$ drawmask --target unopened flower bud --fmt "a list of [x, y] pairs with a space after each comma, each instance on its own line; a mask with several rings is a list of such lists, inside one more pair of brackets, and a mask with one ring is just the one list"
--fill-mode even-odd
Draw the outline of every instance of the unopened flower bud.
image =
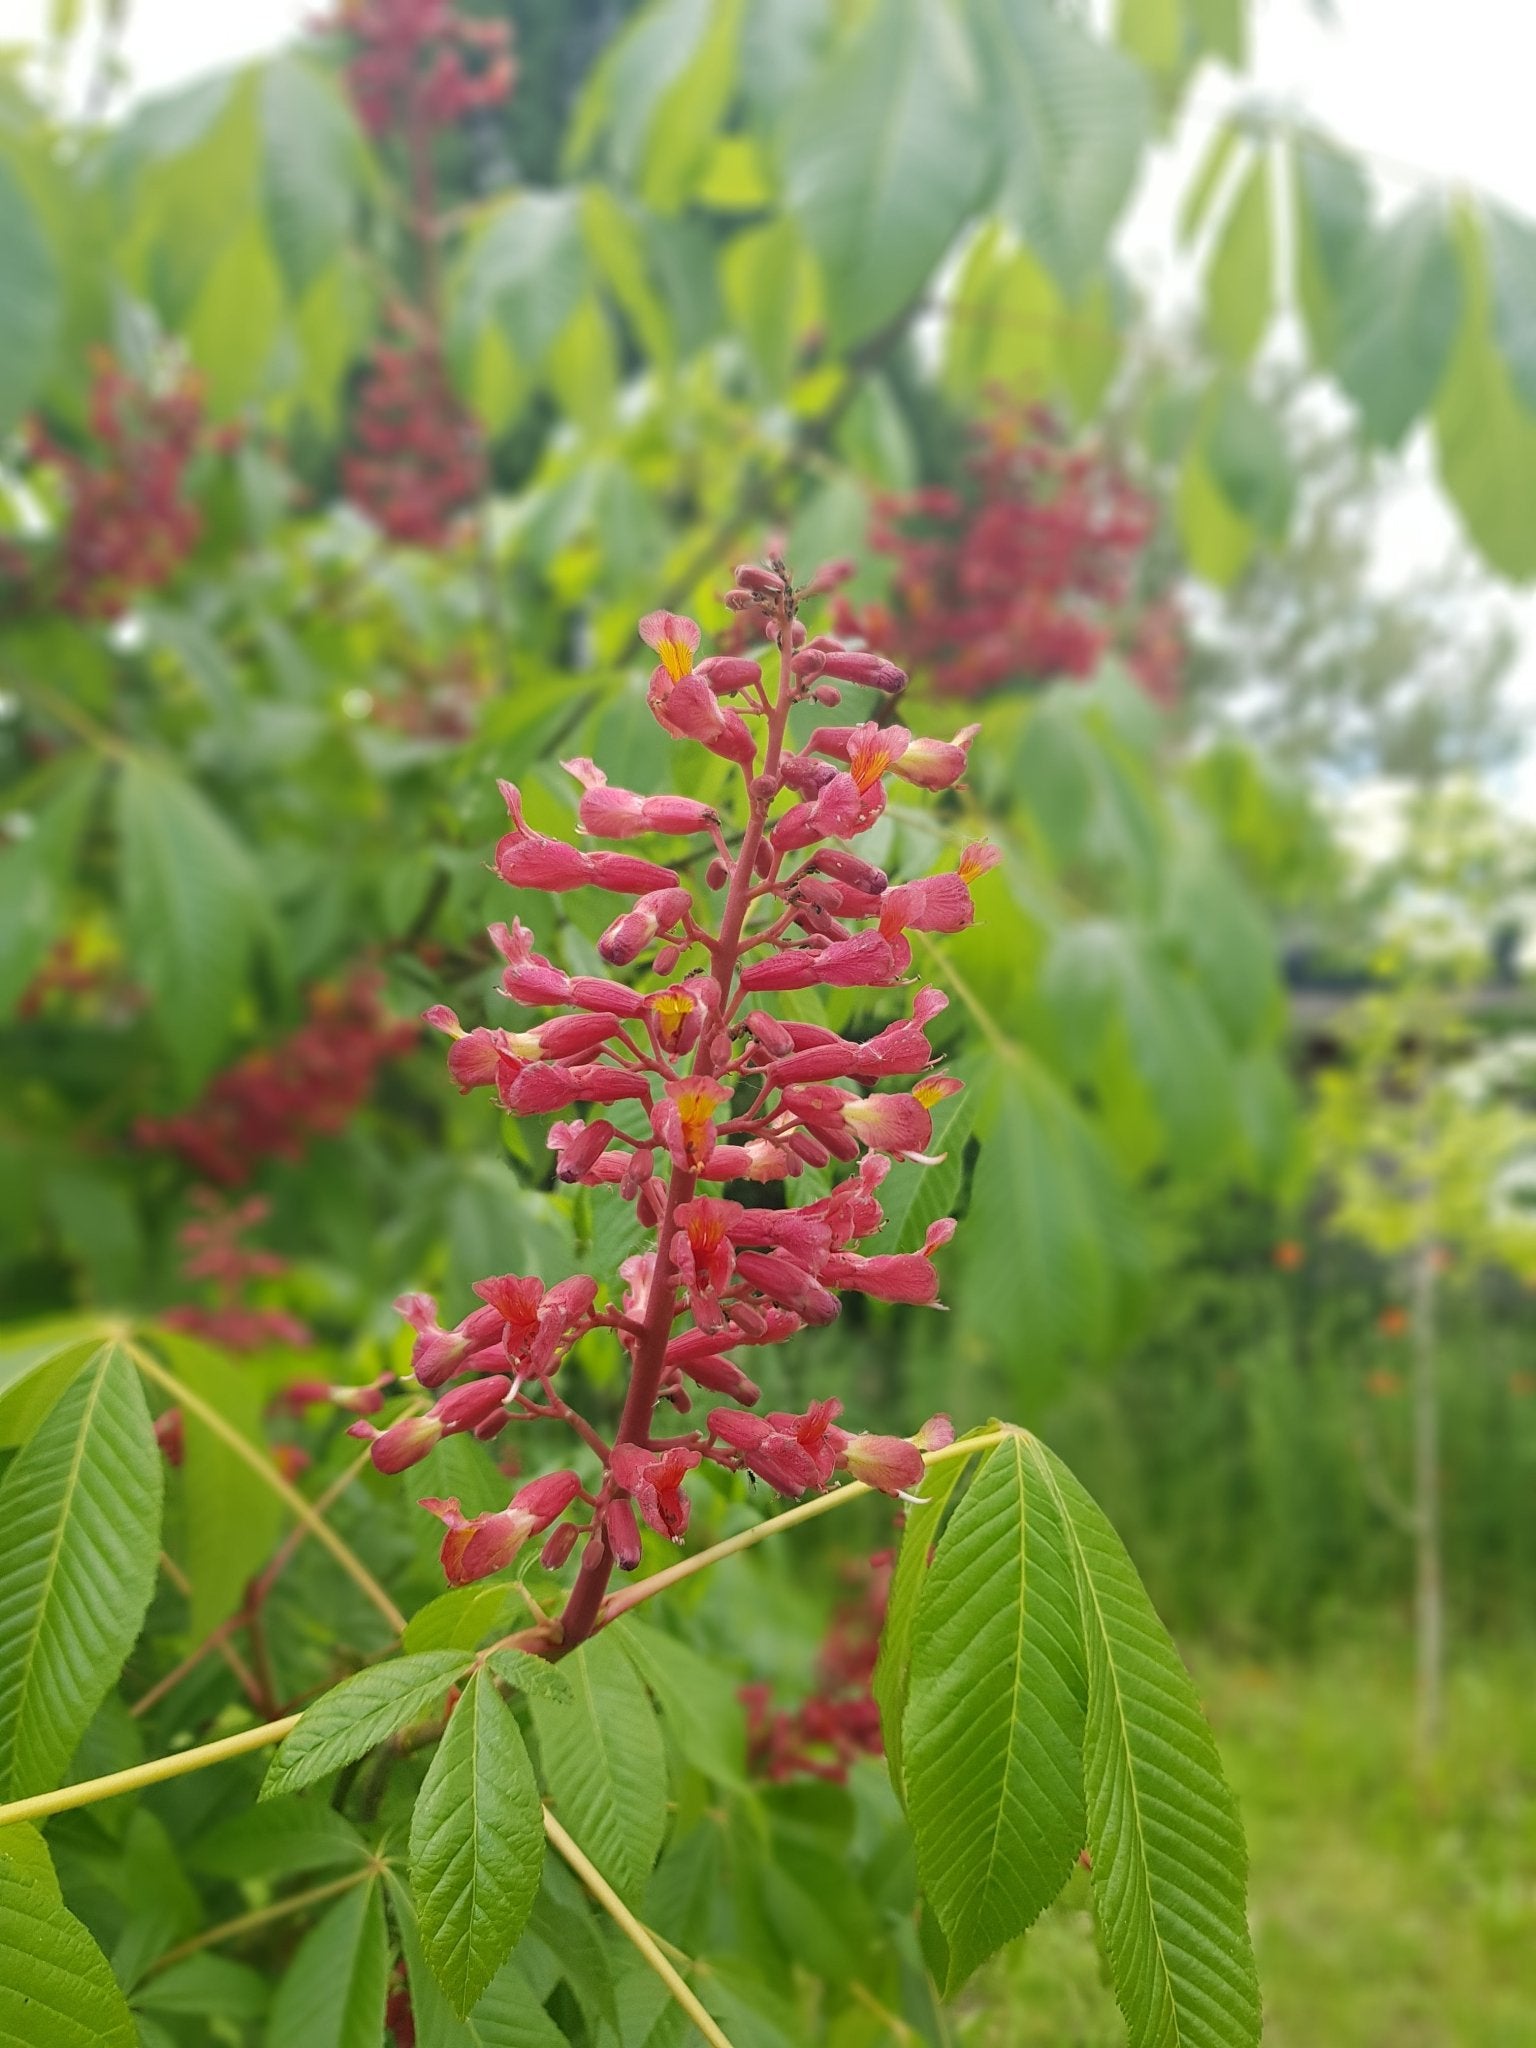
[[889, 1495], [907, 1492], [921, 1482], [925, 1470], [922, 1454], [913, 1443], [904, 1438], [876, 1435], [851, 1436], [844, 1452], [844, 1461], [855, 1478]]
[[[376, 1469], [383, 1474], [396, 1474], [409, 1469], [428, 1455], [445, 1433], [444, 1423], [432, 1414], [403, 1418], [372, 1437], [369, 1454]], [[354, 1424], [347, 1434], [360, 1433], [366, 1425]]]
[[733, 573], [735, 586], [758, 596], [776, 597], [782, 595], [784, 588], [783, 579], [771, 570], [749, 563], [737, 565]]
[[540, 1563], [546, 1570], [558, 1571], [568, 1560], [580, 1533], [578, 1526], [572, 1522], [561, 1522], [551, 1529], [540, 1552]]
[[727, 885], [731, 871], [730, 865], [723, 857], [717, 856], [709, 864], [705, 873], [706, 886], [713, 891], [718, 891]]
[[626, 1571], [633, 1571], [641, 1561], [641, 1541], [633, 1508], [627, 1498], [616, 1498], [609, 1503], [605, 1515], [605, 1527], [608, 1545], [619, 1568]]
[[812, 701], [825, 708], [836, 708], [842, 702], [840, 690], [833, 684], [823, 683], [817, 685], [810, 693]]
[[511, 1380], [499, 1373], [457, 1386], [437, 1401], [427, 1419], [436, 1419], [444, 1435], [477, 1428], [480, 1424], [498, 1413], [511, 1390]]

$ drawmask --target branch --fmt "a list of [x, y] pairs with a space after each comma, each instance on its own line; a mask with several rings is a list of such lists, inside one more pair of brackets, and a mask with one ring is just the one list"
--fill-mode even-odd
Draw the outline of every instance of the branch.
[[291, 1714], [223, 1738], [122, 1770], [0, 1805], [0, 1826], [20, 1821], [33, 1821], [58, 1812], [75, 1809], [183, 1775], [282, 1741], [299, 1722], [300, 1714]]
[[263, 1453], [211, 1406], [129, 1338], [124, 1345], [136, 1366], [225, 1443], [276, 1493], [290, 1511], [328, 1551], [385, 1619], [397, 1637], [407, 1624], [405, 1616], [360, 1560], [327, 1523], [314, 1505], [285, 1478]]
[[712, 2048], [732, 2048], [732, 2044], [661, 1949], [652, 1933], [633, 1915], [606, 1880], [547, 1808], [543, 1809], [544, 1830], [551, 1843], [626, 1936]]
[[203, 1931], [168, 1950], [148, 1965], [144, 1976], [150, 1976], [207, 1947], [232, 1938], [339, 1895], [376, 1876], [383, 1867], [370, 1861], [360, 1869], [340, 1878], [284, 1898]]

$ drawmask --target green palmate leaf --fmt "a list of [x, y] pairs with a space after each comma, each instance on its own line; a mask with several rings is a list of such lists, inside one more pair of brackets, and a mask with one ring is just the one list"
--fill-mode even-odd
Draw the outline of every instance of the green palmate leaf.
[[1211, 340], [1223, 357], [1240, 367], [1249, 361], [1268, 326], [1273, 304], [1273, 249], [1268, 155], [1261, 151], [1241, 182], [1221, 230], [1206, 277], [1206, 318]]
[[434, 1598], [410, 1617], [401, 1640], [406, 1653], [446, 1649], [472, 1651], [490, 1635], [505, 1633], [517, 1603], [515, 1594], [503, 1583], [454, 1588]]
[[380, 2048], [389, 1981], [389, 1940], [381, 1891], [377, 1881], [368, 1881], [341, 1898], [306, 1935], [273, 1997], [266, 2034], [267, 2048]]
[[202, 1078], [222, 1048], [265, 910], [249, 855], [200, 792], [165, 765], [132, 755], [121, 772], [118, 803], [125, 913], [135, 972], [154, 995], [156, 1023], [188, 1086]]
[[446, 1649], [407, 1656], [363, 1670], [332, 1689], [307, 1710], [274, 1755], [260, 1793], [263, 1800], [302, 1788], [360, 1757], [387, 1737], [441, 1712], [448, 1690], [467, 1668], [468, 1655]]
[[[1103, 262], [1110, 235], [1129, 198], [1151, 129], [1151, 99], [1137, 66], [1074, 21], [1034, 0], [980, 0], [974, 14], [987, 73], [993, 123], [1003, 150], [1002, 210], [1069, 297], [1075, 300]], [[1077, 345], [1069, 330], [1063, 341]]]
[[566, 1678], [560, 1669], [543, 1659], [512, 1647], [495, 1650], [486, 1661], [493, 1674], [527, 1695], [540, 1697], [564, 1704], [572, 1704], [574, 1696]]
[[193, 1955], [152, 1976], [133, 1990], [134, 2010], [186, 2015], [205, 2022], [215, 2018], [238, 2023], [259, 2019], [268, 2010], [271, 1994], [266, 1978], [250, 1967], [207, 1952]]
[[1032, 1382], [1072, 1354], [1102, 1355], [1124, 1323], [1129, 1302], [1140, 1280], [1144, 1254], [1126, 1193], [1100, 1137], [1067, 1092], [1042, 1067], [1007, 1065], [996, 1077], [982, 1138], [963, 1251], [974, 1278], [970, 1309], [1022, 1379]]
[[5, 281], [0, 297], [0, 432], [8, 433], [38, 394], [48, 374], [63, 313], [63, 292], [58, 263], [26, 185], [13, 165], [0, 156], [0, 275]]
[[358, 191], [366, 158], [361, 135], [341, 91], [326, 72], [288, 53], [263, 66], [259, 85], [262, 138], [261, 191], [267, 231], [291, 296], [299, 298], [349, 243]]
[[517, 1722], [482, 1669], [458, 1702], [417, 1799], [410, 1836], [411, 1883], [423, 1941], [433, 1973], [457, 2014], [468, 2014], [512, 1951], [538, 1892], [544, 1856], [544, 1837], [538, 1789]]
[[1095, 1902], [1117, 1996], [1135, 2048], [1241, 2048], [1260, 2039], [1260, 2001], [1246, 1918], [1246, 1852], [1239, 1820], [1193, 1686], [1117, 1535], [1101, 1511], [1053, 1453], [1029, 1438], [1028, 1457], [1038, 1482], [1054, 1503], [1076, 1581], [1087, 1672], [1083, 1767]]
[[0, 1862], [0, 2041], [13, 2048], [137, 2048], [133, 2018], [107, 1962], [81, 1923], [42, 1885], [21, 1874], [13, 1863]]
[[791, 108], [785, 154], [787, 203], [821, 266], [833, 341], [845, 348], [875, 333], [910, 305], [956, 234], [978, 195], [986, 164], [977, 72], [956, 12], [947, 0], [877, 0], [848, 40]]
[[1184, 57], [1183, 0], [1117, 0], [1113, 22], [1117, 40], [1141, 65], [1154, 74], [1169, 74], [1176, 70]]
[[0, 1827], [0, 1864], [9, 1864], [13, 1875], [27, 1880], [39, 1886], [57, 1903], [62, 1904], [62, 1895], [46, 1842], [36, 1827], [24, 1822], [12, 1822]]
[[548, 1992], [537, 1987], [525, 1967], [524, 1952], [532, 1943], [524, 1942], [500, 1968], [470, 2013], [462, 2018], [451, 2008], [426, 1960], [414, 1903], [406, 1886], [392, 1874], [386, 1879], [410, 1989], [417, 2048], [560, 2048], [566, 2038], [544, 2010], [541, 2000]]
[[684, 1760], [718, 1783], [740, 1787], [745, 1783], [745, 1724], [733, 1676], [679, 1640], [631, 1621], [609, 1630], [622, 1647], [656, 1701], [664, 1727]]
[[[198, 1640], [237, 1610], [250, 1580], [267, 1561], [281, 1529], [283, 1510], [274, 1490], [219, 1436], [190, 1413], [184, 1415], [183, 1503], [187, 1568], [192, 1579], [189, 1628]], [[156, 1332], [156, 1343], [182, 1382], [255, 1446], [266, 1447], [262, 1424], [264, 1390], [259, 1380], [202, 1344], [172, 1332]]]
[[948, 1522], [917, 1602], [903, 1733], [905, 1791], [922, 1889], [942, 1925], [949, 1950], [949, 1990], [955, 1989], [989, 1955], [1028, 1926], [1064, 1885], [1086, 1837], [1081, 1756], [1087, 1679], [1073, 1568], [1054, 1495], [1043, 1483], [1021, 1435], [991, 1452]]
[[738, 47], [744, 0], [714, 0], [688, 61], [658, 101], [646, 141], [641, 177], [641, 193], [647, 204], [664, 214], [676, 211], [690, 195], [711, 155], [718, 126], [731, 101], [736, 83]]
[[263, 391], [273, 371], [273, 352], [280, 335], [283, 310], [282, 280], [260, 217], [253, 212], [226, 242], [210, 266], [183, 326], [189, 353], [200, 372], [210, 411], [217, 417], [230, 417]]
[[16, 1798], [55, 1787], [84, 1729], [111, 1688], [141, 1625], [153, 1587], [159, 1548], [162, 1467], [138, 1376], [118, 1346], [101, 1346], [11, 1465], [0, 1488], [0, 1694], [0, 1793]]
[[661, 1735], [649, 1697], [630, 1660], [608, 1630], [590, 1639], [560, 1664], [575, 1696], [574, 1705], [562, 1706], [536, 1698], [530, 1702], [544, 1782], [557, 1817], [628, 1904], [637, 1904], [662, 1842], [666, 1821], [666, 1764]]
[[1536, 461], [1536, 415], [1522, 403], [1512, 375], [1512, 360], [1498, 346], [1487, 253], [1471, 220], [1459, 222], [1460, 255], [1468, 307], [1434, 413], [1436, 456], [1440, 477], [1476, 546], [1495, 570], [1521, 581], [1536, 579], [1536, 494], [1530, 487]]
[[879, 1709], [886, 1757], [892, 1780], [899, 1793], [903, 1791], [903, 1724], [910, 1683], [912, 1643], [918, 1608], [928, 1576], [930, 1555], [951, 1496], [969, 1461], [956, 1455], [928, 1468], [922, 1484], [923, 1504], [908, 1511], [900, 1550], [892, 1577], [872, 1688]]
[[767, 391], [777, 394], [790, 380], [800, 339], [812, 319], [814, 295], [805, 275], [812, 268], [794, 222], [786, 217], [744, 231], [725, 245], [720, 258], [721, 292], [730, 319]]
[[970, 243], [950, 300], [944, 358], [945, 386], [964, 404], [1002, 389], [1023, 403], [1050, 395], [1061, 381], [1064, 308], [1057, 287], [1028, 250], [1013, 245], [1000, 225], [990, 222]]
[[0, 1448], [26, 1443], [79, 1370], [98, 1352], [100, 1341], [99, 1334], [82, 1334], [83, 1317], [16, 1330], [0, 1348]]
[[312, 1799], [277, 1798], [231, 1816], [200, 1835], [187, 1852], [190, 1865], [212, 1875], [236, 1879], [260, 1878], [270, 1881], [322, 1869], [355, 1867], [368, 1858], [368, 1847], [351, 1823], [330, 1807]]
[[1355, 253], [1348, 282], [1338, 301], [1335, 362], [1338, 379], [1360, 410], [1362, 424], [1372, 441], [1395, 447], [1416, 418], [1433, 402], [1444, 376], [1463, 311], [1463, 285], [1455, 246], [1442, 203], [1429, 197], [1414, 204], [1386, 228], [1365, 238]]
[[593, 263], [649, 358], [660, 367], [670, 368], [675, 352], [671, 321], [666, 305], [653, 282], [642, 222], [610, 189], [593, 185], [582, 193], [582, 223], [586, 246]]

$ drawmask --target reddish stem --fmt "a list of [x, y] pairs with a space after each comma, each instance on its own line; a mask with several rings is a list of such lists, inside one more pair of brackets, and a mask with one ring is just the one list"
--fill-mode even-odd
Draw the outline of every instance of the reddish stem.
[[[733, 871], [718, 937], [710, 949], [721, 992], [722, 1016], [730, 1013], [745, 921], [755, 895], [755, 862], [766, 831], [768, 812], [778, 788], [779, 768], [793, 693], [792, 672], [794, 601], [787, 591], [779, 613], [779, 689], [769, 717], [768, 742], [761, 773], [749, 780], [749, 817]], [[675, 1317], [678, 1283], [670, 1252], [677, 1210], [694, 1197], [698, 1174], [674, 1167], [670, 1174], [662, 1219], [658, 1228], [654, 1275], [615, 1443], [648, 1444], [664, 1371], [665, 1355]], [[599, 1516], [593, 1532], [601, 1554], [585, 1561], [559, 1620], [560, 1638], [555, 1654], [568, 1652], [591, 1634], [615, 1563]], [[712, 1032], [700, 1038], [692, 1069], [695, 1075], [713, 1076]]]

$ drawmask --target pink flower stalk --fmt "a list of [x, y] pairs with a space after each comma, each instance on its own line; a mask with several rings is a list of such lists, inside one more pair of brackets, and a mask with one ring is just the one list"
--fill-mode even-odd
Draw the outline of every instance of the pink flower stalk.
[[[450, 1077], [464, 1093], [484, 1089], [510, 1114], [557, 1116], [546, 1137], [558, 1180], [631, 1205], [646, 1242], [613, 1276], [496, 1274], [475, 1283], [476, 1307], [448, 1328], [428, 1295], [403, 1295], [396, 1306], [415, 1332], [410, 1370], [436, 1397], [431, 1411], [367, 1431], [381, 1469], [406, 1469], [444, 1436], [560, 1421], [575, 1432], [594, 1469], [530, 1481], [501, 1512], [467, 1518], [453, 1500], [422, 1503], [443, 1521], [442, 1568], [455, 1585], [503, 1568], [536, 1535], [549, 1569], [581, 1559], [559, 1628], [562, 1646], [576, 1645], [598, 1624], [611, 1571], [639, 1564], [641, 1522], [674, 1542], [688, 1532], [688, 1479], [705, 1461], [749, 1473], [792, 1498], [853, 1473], [886, 1492], [911, 1492], [942, 1435], [937, 1420], [920, 1441], [848, 1433], [835, 1400], [759, 1415], [760, 1387], [738, 1360], [838, 1317], [846, 1293], [909, 1306], [937, 1306], [937, 1255], [955, 1227], [941, 1218], [915, 1253], [861, 1250], [883, 1228], [882, 1182], [930, 1164], [934, 1107], [957, 1089], [931, 1036], [947, 1005], [940, 989], [917, 987], [895, 1020], [861, 1038], [774, 1013], [775, 991], [899, 988], [912, 973], [911, 933], [961, 931], [974, 920], [971, 890], [997, 856], [973, 845], [947, 873], [894, 880], [850, 845], [879, 821], [895, 787], [949, 791], [963, 778], [975, 727], [948, 741], [916, 736], [888, 713], [817, 728], [798, 752], [786, 740], [796, 703], [837, 704], [840, 686], [894, 695], [906, 678], [879, 654], [803, 629], [801, 598], [838, 580], [832, 571], [799, 589], [780, 561], [739, 568], [730, 598], [736, 635], [759, 631], [777, 665], [776, 686], [740, 651], [701, 659], [698, 623], [663, 610], [639, 622], [655, 660], [646, 699], [663, 733], [738, 764], [743, 811], [729, 828], [716, 805], [678, 794], [646, 795], [617, 785], [586, 755], [564, 763], [580, 790], [575, 827], [587, 841], [703, 836], [710, 844], [683, 869], [530, 830], [516, 785], [501, 784], [511, 822], [496, 851], [496, 871], [513, 887], [555, 894], [595, 887], [624, 898], [597, 944], [610, 975], [574, 973], [545, 956], [521, 920], [491, 926], [504, 994], [524, 1018], [465, 1027], [445, 1005], [426, 1014], [448, 1036]], [[600, 1431], [554, 1391], [563, 1362], [595, 1333], [624, 1350], [628, 1375], [618, 1423]], [[663, 1404], [687, 1415], [699, 1389], [716, 1401], [699, 1426], [657, 1432]], [[829, 1192], [795, 1201], [800, 1176], [831, 1165], [838, 1176]], [[781, 1206], [761, 1206], [761, 1186], [782, 1188]]]

